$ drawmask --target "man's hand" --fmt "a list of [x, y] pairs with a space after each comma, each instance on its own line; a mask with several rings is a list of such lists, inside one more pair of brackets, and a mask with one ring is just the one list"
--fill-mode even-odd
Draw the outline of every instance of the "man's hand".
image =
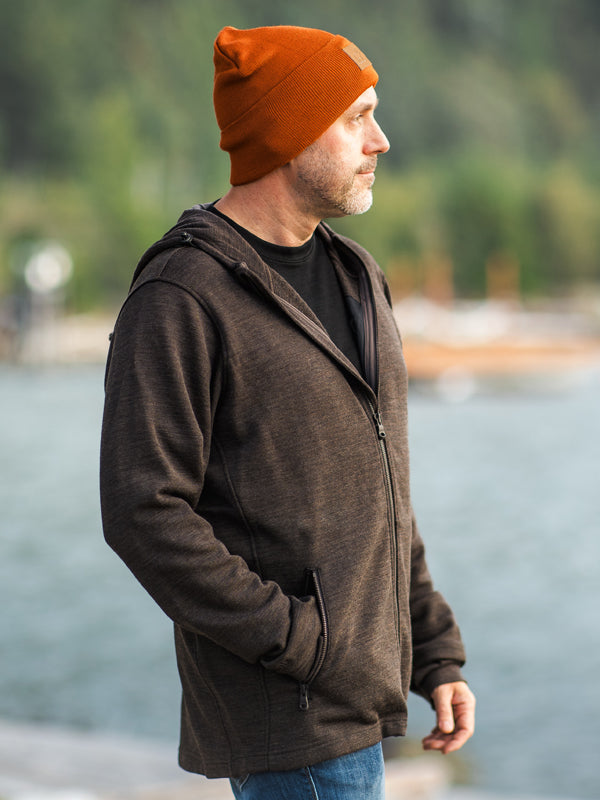
[[432, 698], [436, 713], [437, 724], [430, 734], [424, 738], [422, 743], [425, 750], [438, 750], [445, 754], [455, 751], [461, 748], [474, 732], [475, 702], [475, 697], [465, 682], [460, 681], [440, 685], [433, 690]]

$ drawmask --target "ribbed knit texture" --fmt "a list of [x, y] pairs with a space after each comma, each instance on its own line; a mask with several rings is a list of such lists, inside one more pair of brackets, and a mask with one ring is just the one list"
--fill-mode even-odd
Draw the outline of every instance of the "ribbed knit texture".
[[221, 132], [220, 147], [229, 153], [231, 161], [231, 184], [238, 185], [254, 181], [290, 161], [321, 136], [334, 121], [368, 88], [377, 84], [378, 76], [371, 63], [358, 48], [342, 36], [319, 30], [292, 26], [277, 26], [243, 30], [227, 26], [219, 33], [214, 46], [215, 79], [214, 88], [214, 102], [217, 119]]

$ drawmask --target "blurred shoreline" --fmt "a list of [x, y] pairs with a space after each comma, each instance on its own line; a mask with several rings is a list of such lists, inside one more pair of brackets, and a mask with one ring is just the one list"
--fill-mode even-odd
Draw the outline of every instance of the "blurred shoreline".
[[[0, 720], [0, 796], [5, 800], [232, 800], [228, 779], [208, 779], [203, 776], [186, 773], [177, 766], [177, 750], [175, 745], [121, 736], [69, 729], [55, 726]], [[526, 800], [524, 795], [500, 795], [469, 787], [452, 786], [449, 762], [436, 753], [411, 757], [386, 759], [386, 797], [390, 800]], [[528, 800], [544, 800], [530, 796]]]
[[[88, 800], [96, 798], [107, 800], [208, 800], [232, 800], [228, 779], [210, 779], [184, 772], [177, 766], [177, 744], [87, 731], [78, 731], [63, 727], [11, 722], [4, 720], [0, 722], [0, 795], [5, 800]], [[387, 793], [390, 800], [446, 800], [441, 794], [450, 786], [450, 768], [441, 757], [429, 754], [417, 757], [387, 760]]]
[[[600, 312], [592, 306], [587, 308], [556, 306], [545, 302], [532, 310], [517, 304], [498, 301], [458, 301], [444, 306], [419, 297], [410, 297], [394, 303], [394, 312], [401, 332], [409, 375], [414, 386], [433, 386], [438, 393], [450, 399], [464, 399], [482, 388], [562, 388], [600, 368]], [[105, 362], [116, 314], [92, 313], [77, 315], [43, 314], [20, 331], [8, 325], [0, 326], [0, 361], [29, 365], [101, 364]]]
[[516, 390], [551, 391], [562, 390], [578, 384], [600, 369], [600, 316], [594, 307], [582, 308], [557, 305], [548, 302], [532, 309], [514, 303], [501, 301], [459, 302], [445, 306], [423, 299], [409, 298], [394, 304], [394, 312], [403, 339], [404, 353], [412, 386], [427, 387], [449, 401], [461, 401], [479, 392]]

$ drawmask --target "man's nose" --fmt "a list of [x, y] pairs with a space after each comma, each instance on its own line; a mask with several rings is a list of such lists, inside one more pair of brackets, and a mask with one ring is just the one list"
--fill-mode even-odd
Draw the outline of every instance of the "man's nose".
[[390, 144], [382, 129], [376, 121], [373, 121], [373, 128], [366, 144], [366, 149], [371, 154], [376, 153], [380, 154], [385, 153], [390, 149]]

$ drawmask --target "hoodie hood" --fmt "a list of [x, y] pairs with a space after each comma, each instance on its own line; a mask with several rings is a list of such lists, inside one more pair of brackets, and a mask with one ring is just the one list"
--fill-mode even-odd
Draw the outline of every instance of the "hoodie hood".
[[[145, 252], [138, 263], [131, 282], [131, 289], [145, 268], [155, 256], [166, 250], [183, 246], [194, 246], [215, 258], [225, 267], [234, 270], [242, 266], [271, 285], [270, 271], [248, 242], [220, 215], [212, 213], [209, 209], [212, 203], [194, 205], [184, 211], [171, 229]], [[344, 240], [322, 221], [317, 229], [329, 244], [334, 239]], [[228, 239], [228, 253], [223, 252], [222, 244], [224, 231]]]

